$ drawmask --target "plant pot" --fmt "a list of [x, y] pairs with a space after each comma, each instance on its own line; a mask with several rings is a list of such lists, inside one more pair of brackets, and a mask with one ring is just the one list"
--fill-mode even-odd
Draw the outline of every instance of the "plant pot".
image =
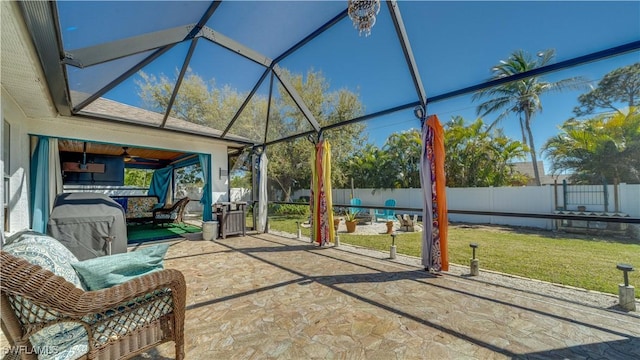
[[333, 222], [334, 226], [334, 230], [337, 231], [338, 231], [339, 226], [341, 219], [339, 218], [334, 218]]
[[393, 228], [394, 224], [393, 221], [387, 221], [386, 224], [387, 229], [386, 234], [391, 234], [393, 232]]
[[357, 221], [345, 221], [346, 227], [347, 229], [347, 233], [351, 233], [355, 232], [356, 228]]

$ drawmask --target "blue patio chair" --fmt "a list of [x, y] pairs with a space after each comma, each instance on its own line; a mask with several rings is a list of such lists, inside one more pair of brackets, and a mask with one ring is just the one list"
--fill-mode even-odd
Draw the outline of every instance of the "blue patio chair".
[[[383, 210], [375, 210], [375, 218], [377, 222], [379, 218], [386, 220], [384, 221], [393, 221], [395, 218], [395, 210], [391, 209], [385, 209]], [[384, 204], [385, 207], [395, 207], [397, 202], [393, 199], [387, 199]]]
[[[350, 200], [350, 204], [359, 206], [362, 205], [361, 199], [359, 198], [353, 198]], [[349, 211], [349, 212], [358, 214], [359, 213], [362, 211], [362, 208], [351, 208], [350, 206]]]

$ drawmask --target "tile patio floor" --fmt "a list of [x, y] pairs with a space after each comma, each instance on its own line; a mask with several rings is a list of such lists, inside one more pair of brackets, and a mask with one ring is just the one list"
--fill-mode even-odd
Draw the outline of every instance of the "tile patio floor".
[[[319, 248], [298, 240], [265, 234], [242, 237], [232, 237], [214, 242], [185, 240], [172, 243], [164, 266], [181, 270], [186, 277], [188, 289], [185, 334], [186, 359], [333, 359], [492, 359], [511, 358], [534, 359], [640, 359], [640, 317], [591, 307], [450, 275], [434, 277], [416, 267], [330, 248]], [[174, 357], [173, 344], [168, 342], [135, 359], [168, 359]]]

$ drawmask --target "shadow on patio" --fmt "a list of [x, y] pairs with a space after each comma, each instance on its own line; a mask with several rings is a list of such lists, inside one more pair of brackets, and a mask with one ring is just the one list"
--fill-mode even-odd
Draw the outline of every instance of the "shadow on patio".
[[[196, 241], [180, 241], [171, 245], [165, 266], [182, 270], [188, 282], [186, 326], [186, 353], [188, 359], [236, 358], [315, 358], [342, 357], [370, 359], [407, 358], [575, 358], [595, 356], [601, 357], [636, 358], [640, 355], [640, 326], [636, 317], [454, 276], [433, 276], [415, 267], [329, 248], [323, 248], [272, 235], [242, 236], [214, 242]], [[174, 354], [170, 343], [148, 352], [146, 358], [163, 359]]]

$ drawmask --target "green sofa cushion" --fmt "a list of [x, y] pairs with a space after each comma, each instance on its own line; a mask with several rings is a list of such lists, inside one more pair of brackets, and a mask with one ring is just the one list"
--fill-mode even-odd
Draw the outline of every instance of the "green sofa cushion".
[[163, 269], [163, 260], [169, 246], [168, 244], [163, 244], [142, 248], [132, 252], [95, 258], [73, 263], [71, 264], [78, 274], [83, 284], [87, 290], [98, 290], [111, 287], [125, 282], [142, 275]]

